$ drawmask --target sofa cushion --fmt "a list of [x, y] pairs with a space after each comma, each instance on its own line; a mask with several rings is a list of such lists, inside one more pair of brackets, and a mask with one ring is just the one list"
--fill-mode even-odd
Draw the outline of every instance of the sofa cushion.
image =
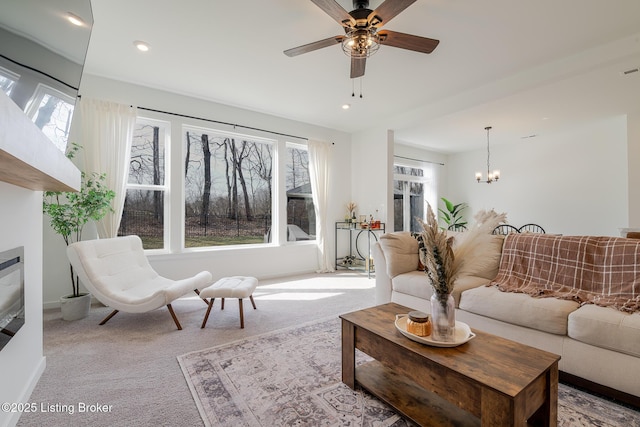
[[567, 335], [567, 320], [570, 313], [578, 309], [579, 305], [577, 302], [553, 298], [535, 298], [522, 293], [501, 292], [498, 288], [483, 286], [464, 291], [461, 296], [459, 307], [465, 311], [505, 322], [539, 330], [545, 332], [561, 335]]
[[631, 314], [622, 312], [613, 308], [593, 305], [585, 305], [568, 315], [568, 336], [579, 341], [596, 346], [640, 357], [640, 313]]
[[[398, 275], [392, 279], [392, 285], [393, 291], [429, 300], [433, 294], [433, 288], [430, 284], [427, 275], [422, 271], [414, 270], [409, 272]], [[486, 285], [490, 279], [472, 276], [462, 276], [457, 279], [454, 284], [454, 288], [452, 295], [454, 298], [456, 307], [458, 307], [461, 293], [465, 290]]]
[[418, 241], [408, 232], [397, 232], [395, 233], [383, 234], [380, 238], [379, 242], [387, 262], [387, 275], [391, 278], [403, 273], [414, 271], [418, 268], [419, 259], [418, 252]]
[[413, 269], [412, 271], [397, 275], [391, 279], [393, 291], [410, 295], [429, 300], [433, 292], [432, 286], [429, 283], [428, 278], [424, 271], [421, 271]]

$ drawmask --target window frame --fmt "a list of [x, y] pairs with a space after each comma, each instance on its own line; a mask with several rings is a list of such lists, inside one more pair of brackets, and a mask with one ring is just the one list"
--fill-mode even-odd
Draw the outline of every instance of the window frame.
[[128, 162], [126, 166], [127, 170], [127, 179], [125, 185], [125, 201], [128, 190], [159, 191], [163, 192], [163, 248], [145, 249], [145, 252], [152, 253], [164, 253], [168, 251], [171, 243], [170, 237], [172, 216], [171, 215], [171, 160], [171, 131], [172, 123], [168, 120], [164, 120], [142, 116], [138, 116], [136, 120], [136, 128], [140, 124], [155, 126], [160, 127], [161, 131], [163, 130], [164, 153], [163, 157], [164, 161], [164, 184], [160, 185], [148, 184], [133, 184], [129, 183], [129, 173], [131, 148], [129, 151]]
[[[69, 105], [72, 113], [75, 108], [75, 99], [67, 94], [61, 91], [43, 83], [38, 83], [34, 91], [25, 108], [25, 114], [35, 123], [41, 104], [46, 95], [57, 98]], [[72, 114], [66, 123], [65, 137], [65, 141], [58, 141], [53, 139], [48, 135], [47, 135], [54, 145], [64, 153], [67, 147], [72, 121]], [[59, 142], [65, 142], [62, 147]], [[46, 134], [45, 130], [41, 128], [41, 130]]]
[[7, 80], [11, 81], [12, 83], [9, 88], [9, 91], [4, 93], [8, 95], [7, 96], [11, 97], [11, 93], [15, 87], [16, 87], [21, 76], [20, 75], [1, 66], [0, 67], [0, 76], [4, 77]]
[[247, 248], [258, 248], [271, 246], [279, 244], [278, 236], [273, 233], [271, 242], [250, 243], [229, 245], [197, 246], [186, 247], [186, 180], [185, 176], [186, 132], [190, 130], [211, 135], [240, 139], [271, 145], [272, 149], [272, 174], [271, 181], [272, 191], [270, 229], [278, 228], [276, 224], [280, 209], [278, 201], [283, 190], [279, 188], [280, 179], [276, 175], [280, 173], [279, 160], [280, 145], [282, 141], [272, 135], [265, 136], [226, 130], [221, 129], [215, 126], [208, 126], [202, 123], [196, 124], [183, 121], [180, 128], [181, 154], [181, 186], [180, 190], [181, 207], [180, 236], [179, 249], [181, 253], [227, 250], [241, 250]]
[[[393, 163], [394, 173], [393, 172], [394, 192], [395, 190], [395, 182], [399, 181], [407, 183], [403, 188], [403, 218], [402, 231], [411, 231], [410, 183], [421, 183], [423, 186], [423, 198], [426, 203], [433, 199], [437, 199], [437, 191], [434, 184], [433, 171], [425, 165], [420, 162], [397, 161]], [[395, 173], [397, 167], [409, 168], [422, 170], [423, 175], [419, 176]], [[427, 209], [425, 204], [422, 220], [426, 220], [426, 215]], [[436, 195], [434, 197], [428, 197], [429, 190]]]
[[[287, 237], [288, 227], [288, 215], [287, 184], [286, 180], [287, 168], [287, 159], [285, 158], [283, 163], [284, 173], [285, 176], [283, 186], [281, 190], [284, 192], [285, 205], [284, 218], [285, 235], [285, 244], [304, 244], [310, 242], [316, 242], [317, 237], [314, 230], [309, 229], [309, 235], [314, 237], [307, 240], [301, 240], [289, 241]], [[311, 185], [309, 158], [310, 154], [308, 144], [286, 140], [284, 145], [285, 155], [286, 156], [290, 148], [293, 149], [304, 150], [307, 154], [307, 167], [309, 170], [309, 184]], [[314, 210], [314, 225], [317, 220], [315, 217], [315, 203], [312, 196], [311, 202]], [[311, 193], [313, 194], [313, 189], [311, 186]]]

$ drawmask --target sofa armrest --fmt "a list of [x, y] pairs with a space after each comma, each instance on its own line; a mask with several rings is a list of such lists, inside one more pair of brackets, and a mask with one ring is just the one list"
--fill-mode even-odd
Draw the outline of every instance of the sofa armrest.
[[375, 300], [377, 305], [383, 304], [391, 302], [392, 288], [392, 283], [387, 271], [387, 262], [381, 247], [377, 241], [372, 247], [371, 250], [375, 268], [375, 283], [376, 281]]

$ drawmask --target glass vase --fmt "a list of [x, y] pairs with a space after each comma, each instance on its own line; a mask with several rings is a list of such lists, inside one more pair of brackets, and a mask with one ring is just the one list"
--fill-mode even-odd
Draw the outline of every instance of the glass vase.
[[450, 294], [444, 294], [434, 293], [431, 297], [430, 301], [431, 307], [431, 315], [432, 331], [431, 336], [432, 340], [442, 342], [455, 342], [455, 302], [453, 296]]

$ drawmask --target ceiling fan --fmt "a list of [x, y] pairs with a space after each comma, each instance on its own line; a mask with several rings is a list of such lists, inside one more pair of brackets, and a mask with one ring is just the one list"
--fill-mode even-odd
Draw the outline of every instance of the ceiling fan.
[[366, 59], [378, 50], [381, 44], [428, 54], [432, 52], [439, 44], [438, 40], [387, 30], [377, 30], [417, 0], [386, 0], [375, 10], [369, 10], [369, 0], [353, 0], [354, 11], [348, 12], [334, 0], [310, 0], [345, 28], [345, 35], [339, 35], [283, 51], [287, 56], [292, 57], [337, 44], [341, 44], [343, 50], [351, 59], [351, 79], [361, 77], [365, 74]]

